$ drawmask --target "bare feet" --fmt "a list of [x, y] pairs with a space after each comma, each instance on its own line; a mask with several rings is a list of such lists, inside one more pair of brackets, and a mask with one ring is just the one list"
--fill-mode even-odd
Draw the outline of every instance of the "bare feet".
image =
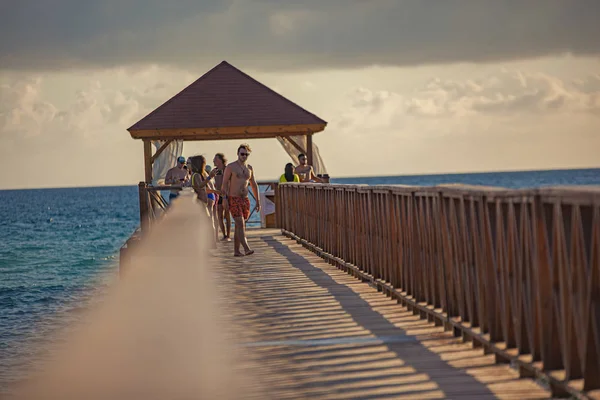
[[245, 254], [246, 256], [254, 254], [254, 250], [249, 250], [245, 252]]
[[221, 241], [226, 242], [230, 242], [231, 240], [231, 238], [227, 236], [224, 236], [221, 240]]
[[234, 253], [234, 256], [237, 257], [242, 257], [245, 255], [241, 253]]

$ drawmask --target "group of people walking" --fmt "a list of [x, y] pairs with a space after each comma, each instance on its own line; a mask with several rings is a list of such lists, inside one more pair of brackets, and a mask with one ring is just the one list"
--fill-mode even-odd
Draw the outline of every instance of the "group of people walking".
[[[246, 222], [250, 215], [249, 185], [253, 191], [256, 202], [256, 210], [260, 211], [260, 198], [253, 168], [247, 161], [251, 153], [251, 147], [246, 144], [241, 144], [237, 150], [237, 160], [229, 164], [223, 153], [217, 153], [213, 159], [213, 167], [207, 166], [206, 158], [200, 154], [186, 159], [180, 156], [177, 161], [177, 165], [168, 171], [165, 177], [165, 184], [187, 186], [194, 190], [201, 205], [206, 208], [215, 234], [215, 240], [219, 240], [219, 229], [222, 233], [222, 241], [231, 241], [231, 217], [234, 221], [234, 256], [238, 257], [251, 255], [255, 252], [249, 247], [246, 237]], [[180, 194], [178, 189], [172, 189], [168, 200], [171, 201]]]
[[[219, 241], [219, 229], [222, 234], [221, 241], [231, 242], [231, 217], [234, 221], [234, 256], [238, 257], [251, 255], [255, 252], [249, 247], [246, 237], [246, 223], [250, 215], [249, 185], [253, 192], [256, 202], [256, 210], [260, 211], [260, 195], [253, 168], [248, 162], [251, 151], [249, 144], [241, 144], [237, 150], [237, 160], [229, 164], [226, 157], [223, 153], [216, 153], [213, 159], [213, 167], [207, 165], [207, 159], [202, 155], [197, 155], [186, 159], [182, 156], [178, 157], [176, 166], [170, 169], [165, 176], [165, 184], [174, 186], [169, 196], [169, 203], [180, 194], [180, 187], [190, 187], [195, 191], [198, 200], [209, 216], [215, 236], [215, 241]], [[308, 164], [306, 155], [300, 154], [298, 158], [300, 164], [296, 167], [290, 163], [286, 165], [284, 174], [280, 176], [280, 182], [324, 182], [321, 178], [315, 174], [312, 166]]]

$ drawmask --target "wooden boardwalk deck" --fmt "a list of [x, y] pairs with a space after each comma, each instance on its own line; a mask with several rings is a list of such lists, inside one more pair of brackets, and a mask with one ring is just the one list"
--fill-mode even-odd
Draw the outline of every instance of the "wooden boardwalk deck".
[[295, 242], [281, 235], [278, 230], [254, 230], [249, 233], [249, 241], [257, 254], [241, 258], [232, 257], [232, 244], [221, 244], [215, 252], [212, 265], [218, 277], [219, 299], [231, 320], [246, 355], [238, 366], [251, 377], [251, 385], [263, 393], [255, 395], [260, 398], [289, 399], [307, 398], [312, 399], [432, 399], [436, 398], [465, 399], [521, 399], [550, 398], [549, 392], [530, 379], [519, 379], [518, 373], [505, 364], [495, 364], [493, 355], [484, 355], [483, 350], [477, 349], [417, 316], [370, 286], [337, 269]]

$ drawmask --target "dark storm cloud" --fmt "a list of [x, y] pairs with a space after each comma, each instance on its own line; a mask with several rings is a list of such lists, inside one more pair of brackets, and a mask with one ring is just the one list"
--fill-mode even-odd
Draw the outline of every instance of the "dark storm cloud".
[[598, 55], [600, 51], [600, 0], [374, 0], [370, 1], [348, 0], [174, 0], [170, 2], [154, 0], [20, 0], [0, 3], [0, 68], [42, 70], [61, 68], [100, 67], [152, 62], [188, 67], [200, 63], [215, 63], [223, 59], [260, 69], [290, 68], [355, 67], [375, 64], [386, 65], [414, 65], [428, 63], [479, 62], [519, 59], [567, 53], [579, 55]]

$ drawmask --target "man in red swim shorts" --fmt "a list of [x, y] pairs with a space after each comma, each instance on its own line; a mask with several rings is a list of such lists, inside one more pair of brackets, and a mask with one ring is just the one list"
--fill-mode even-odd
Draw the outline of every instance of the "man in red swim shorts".
[[231, 214], [234, 218], [239, 217], [243, 217], [244, 221], [248, 219], [250, 215], [250, 202], [248, 197], [237, 197], [229, 196], [228, 201], [229, 209]]
[[[248, 196], [248, 184], [250, 184], [254, 193], [257, 203], [256, 205], [257, 211], [260, 211], [260, 199], [258, 187], [253, 169], [251, 165], [247, 164], [247, 160], [251, 152], [250, 146], [246, 144], [241, 144], [237, 150], [238, 160], [227, 165], [225, 169], [223, 178], [222, 191], [225, 195], [223, 202], [224, 208], [229, 210], [235, 222], [234, 241], [234, 256], [252, 255], [255, 252], [249, 247], [245, 233], [245, 224], [250, 214], [250, 202]], [[244, 249], [244, 253], [240, 253], [240, 244]]]

